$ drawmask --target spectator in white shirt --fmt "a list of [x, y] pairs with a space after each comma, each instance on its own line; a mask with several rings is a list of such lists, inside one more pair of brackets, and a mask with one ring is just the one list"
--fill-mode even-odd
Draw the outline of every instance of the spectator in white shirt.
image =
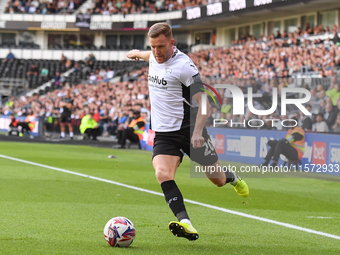
[[103, 15], [110, 15], [110, 11], [109, 11], [108, 7], [105, 7], [105, 8], [102, 12]]
[[107, 68], [106, 77], [107, 78], [103, 81], [108, 81], [114, 77], [114, 71], [109, 68]]
[[102, 68], [99, 73], [99, 74], [103, 79], [106, 75], [106, 71]]
[[65, 6], [65, 4], [63, 0], [60, 0], [57, 5], [58, 7], [58, 9], [63, 9]]
[[31, 5], [35, 6], [34, 7], [38, 8], [40, 4], [39, 1], [35, 0], [31, 2]]
[[36, 12], [36, 8], [32, 3], [30, 7], [29, 6], [29, 11], [27, 12], [31, 13], [35, 13]]
[[168, 11], [170, 11], [174, 10], [174, 3], [172, 2], [167, 1], [168, 5]]
[[91, 72], [91, 74], [88, 79], [89, 80], [91, 84], [97, 80], [97, 77], [95, 73], [93, 72]]
[[74, 5], [74, 0], [70, 0], [70, 2], [68, 6], [69, 11], [70, 10], [73, 10], [75, 6]]
[[327, 124], [324, 120], [323, 114], [317, 114], [316, 121], [317, 121], [314, 128], [314, 131], [321, 132], [329, 132], [329, 130]]

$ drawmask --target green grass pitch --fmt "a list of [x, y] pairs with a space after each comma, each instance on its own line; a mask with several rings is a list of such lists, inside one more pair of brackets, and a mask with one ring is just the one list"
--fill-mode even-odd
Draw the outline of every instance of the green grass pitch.
[[[269, 223], [243, 217], [188, 203], [186, 207], [193, 223], [201, 237], [194, 242], [174, 237], [168, 229], [168, 223], [175, 218], [166, 204], [163, 197], [87, 178], [7, 159], [0, 157], [0, 254], [188, 254], [340, 254], [340, 240], [288, 228]], [[204, 203], [236, 211], [340, 236], [340, 179], [296, 178], [246, 178], [251, 194], [245, 199], [237, 195], [230, 185], [220, 188], [215, 187], [206, 179], [190, 178], [189, 161], [186, 157], [176, 174], [176, 181], [185, 198]], [[162, 192], [154, 174], [150, 152], [127, 150], [119, 151], [92, 147], [0, 142], [0, 154], [118, 182], [154, 191]], [[136, 239], [129, 248], [113, 248], [106, 243], [103, 236], [103, 228], [108, 220], [117, 216], [126, 216], [136, 225]], [[108, 154], [115, 154], [117, 158], [109, 159]]]

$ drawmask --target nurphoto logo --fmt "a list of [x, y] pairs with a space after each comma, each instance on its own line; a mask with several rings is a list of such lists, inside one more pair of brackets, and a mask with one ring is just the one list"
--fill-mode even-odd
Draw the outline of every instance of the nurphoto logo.
[[[290, 104], [294, 105], [304, 114], [309, 116], [313, 115], [302, 105], [308, 102], [311, 98], [311, 93], [307, 89], [301, 88], [281, 88], [281, 114], [286, 116], [287, 112], [287, 105]], [[233, 103], [232, 103], [234, 115], [244, 115], [245, 103], [245, 96], [240, 88], [233, 85], [225, 84], [217, 84], [213, 87], [206, 84], [203, 84], [214, 92], [220, 103], [222, 105], [221, 99], [215, 89], [228, 89], [232, 93]], [[255, 115], [266, 116], [264, 115], [269, 115], [275, 112], [278, 106], [278, 91], [276, 87], [273, 88], [272, 93], [272, 105], [270, 109], [264, 110], [259, 110], [254, 108], [253, 101], [253, 88], [248, 87], [247, 92], [248, 104], [247, 104], [249, 111]], [[247, 121], [248, 127], [259, 127], [263, 126], [265, 121], [271, 121], [273, 126], [275, 121], [281, 121], [281, 125], [285, 127], [293, 127], [297, 126], [297, 122], [293, 119], [277, 120], [279, 119], [267, 119], [263, 120], [259, 119], [252, 119]], [[201, 100], [202, 103], [201, 112], [202, 115], [207, 115], [207, 109], [206, 105], [207, 101], [207, 94], [211, 97], [216, 105], [217, 105], [216, 101], [214, 97], [211, 92], [205, 89], [201, 89], [208, 94], [202, 93]], [[213, 119], [213, 125], [214, 127], [230, 123], [231, 127], [233, 125], [232, 120], [222, 119]], [[306, 96], [303, 98], [287, 98], [287, 93], [291, 94], [303, 94]], [[238, 125], [242, 124], [245, 126], [246, 119], [243, 122], [233, 123]], [[294, 121], [294, 125], [290, 124]], [[256, 122], [256, 125], [253, 124]]]

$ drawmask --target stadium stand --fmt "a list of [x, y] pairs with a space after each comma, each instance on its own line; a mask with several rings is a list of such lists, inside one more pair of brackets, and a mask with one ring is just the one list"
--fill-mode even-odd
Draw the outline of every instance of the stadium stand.
[[340, 68], [339, 49], [337, 39], [331, 41], [327, 40], [327, 45], [317, 40], [312, 41], [306, 38], [297, 45], [291, 41], [285, 43], [280, 39], [271, 38], [265, 41], [249, 41], [241, 45], [233, 45], [229, 47], [212, 48], [198, 51], [189, 55], [198, 66], [201, 72], [201, 77], [220, 79], [231, 76], [239, 78], [264, 77], [264, 78], [283, 77], [287, 78], [301, 74], [303, 68], [307, 66], [307, 72], [314, 72], [320, 77], [326, 77], [333, 76], [335, 72], [338, 72]]
[[36, 0], [30, 1], [32, 0], [10, 0], [7, 5], [5, 9], [5, 13], [19, 13], [42, 14], [70, 14], [76, 11], [84, 2], [84, 0], [64, 0], [66, 1], [61, 0], [57, 1], [57, 0], [50, 1], [40, 0], [41, 1]]
[[[36, 88], [51, 79], [59, 76], [66, 71], [73, 67], [73, 62], [70, 60], [62, 61], [56, 60], [34, 59], [13, 59], [9, 60], [6, 58], [4, 59], [0, 59], [0, 76], [4, 78], [19, 78], [27, 80], [31, 89]], [[66, 65], [66, 62], [71, 63]]]
[[136, 62], [131, 65], [131, 61], [98, 61], [86, 60], [84, 61], [80, 61], [75, 64], [75, 69], [73, 73], [71, 73], [68, 79], [71, 84], [76, 84], [82, 81], [87, 81], [92, 84], [102, 81], [108, 81], [115, 76], [121, 76], [130, 71], [134, 69], [139, 69], [148, 64], [144, 62]]
[[[123, 13], [126, 14], [156, 13], [167, 12], [177, 10], [182, 10], [187, 8], [200, 6], [207, 5], [209, 1], [203, 0], [204, 1], [186, 0], [182, 1], [176, 0], [165, 0], [167, 1], [159, 0], [155, 1], [147, 0], [135, 0], [119, 1], [113, 0], [112, 2], [108, 0], [93, 0], [92, 5], [87, 11], [88, 14], [98, 14], [107, 15]], [[213, 1], [216, 2], [221, 2], [219, 1]]]
[[[177, 10], [181, 10], [192, 7], [207, 5], [208, 1], [202, 0], [204, 1], [184, 0], [186, 1], [169, 0], [165, 1], [159, 0], [155, 1], [131, 0], [124, 1], [94, 0], [88, 4], [89, 9], [85, 13], [92, 14], [100, 14], [104, 15], [121, 14], [119, 13], [127, 14], [156, 13], [167, 12]], [[73, 14], [85, 1], [83, 0], [51, 1], [35, 0], [31, 1], [21, 0], [10, 0], [5, 9], [5, 13], [20, 13], [43, 14]]]
[[[326, 27], [325, 29], [322, 25], [311, 27], [308, 22], [304, 28], [299, 28], [293, 33], [288, 34], [284, 31], [278, 30], [276, 34], [272, 34], [268, 36], [260, 35], [259, 38], [255, 38], [254, 36], [241, 34], [239, 39], [232, 41], [231, 45], [241, 45], [246, 43], [263, 42], [269, 41], [275, 39], [276, 39], [276, 43], [285, 46], [289, 46], [293, 44], [296, 45], [300, 45], [305, 39], [308, 40], [313, 41], [318, 44], [329, 41], [332, 41], [335, 43], [340, 42], [339, 37], [337, 36], [331, 40], [329, 36], [326, 36], [336, 33], [340, 33], [340, 24], [338, 25], [334, 24], [332, 28]], [[323, 34], [325, 36], [319, 36]]]
[[[260, 108], [266, 109], [271, 106], [271, 92], [273, 87], [277, 87], [280, 93], [281, 88], [302, 86], [311, 90], [312, 96], [311, 102], [313, 114], [321, 113], [326, 121], [329, 131], [337, 130], [337, 114], [340, 110], [340, 94], [339, 90], [340, 72], [340, 50], [334, 41], [326, 46], [316, 40], [310, 40], [306, 38], [298, 45], [291, 43], [283, 45], [280, 39], [274, 39], [263, 42], [255, 42], [249, 41], [241, 45], [203, 50], [189, 54], [198, 67], [205, 82], [211, 84], [215, 82], [233, 84], [245, 90], [250, 86], [254, 88], [254, 92], [262, 94], [262, 100], [257, 101]], [[142, 108], [148, 108], [147, 70], [142, 66], [147, 66], [146, 62], [123, 61], [97, 61], [94, 55], [90, 54], [84, 61], [79, 61], [74, 64], [75, 70], [66, 80], [74, 85], [72, 89], [77, 98], [74, 119], [79, 121], [87, 109], [103, 111], [108, 110], [110, 119], [109, 130], [110, 134], [114, 135], [114, 127], [117, 123], [119, 112], [127, 113], [130, 108], [138, 109]], [[58, 116], [58, 99], [64, 92], [64, 87], [60, 88], [44, 95], [37, 96], [39, 100], [29, 99], [23, 102], [15, 101], [13, 111], [18, 114], [21, 110], [34, 101], [42, 102], [33, 106], [37, 112], [53, 116]], [[32, 63], [36, 63], [41, 69], [45, 63], [49, 63], [48, 68], [55, 66], [54, 71], [65, 71], [66, 58], [63, 57], [61, 61], [30, 61], [18, 60], [2, 62], [1, 74], [23, 76]], [[230, 110], [220, 113], [211, 112], [210, 119], [228, 117], [236, 121], [243, 122], [243, 116], [236, 116], [232, 114], [232, 107], [226, 107]], [[300, 76], [304, 67], [309, 73], [317, 74], [318, 79], [305, 79]], [[115, 76], [121, 76], [121, 81], [114, 83], [109, 82], [113, 72]], [[291, 111], [302, 123], [305, 117], [295, 110]], [[316, 114], [313, 120], [313, 126], [309, 129], [317, 130]], [[228, 97], [228, 92], [220, 91], [220, 97]], [[244, 118], [259, 118], [248, 113]], [[277, 113], [266, 117], [264, 118], [276, 118]], [[226, 100], [224, 107], [233, 103]], [[14, 72], [14, 68], [18, 68], [19, 72]], [[264, 126], [263, 128], [274, 128]]]
[[[279, 95], [283, 87], [303, 87], [309, 89], [312, 95], [311, 106], [313, 124], [308, 130], [319, 130], [316, 114], [321, 114], [330, 132], [338, 130], [337, 114], [340, 110], [340, 40], [339, 36], [340, 24], [329, 25], [301, 23], [302, 28], [296, 27], [296, 31], [287, 33], [283, 28], [283, 24], [265, 32], [269, 36], [261, 35], [256, 37], [240, 30], [229, 46], [215, 46], [216, 40], [212, 38], [207, 45], [200, 44], [201, 41], [188, 40], [176, 44], [182, 51], [187, 52], [199, 69], [204, 82], [208, 84], [227, 83], [240, 87], [244, 92], [250, 87], [263, 98], [255, 100], [259, 107], [265, 109], [270, 108], [273, 88], [278, 88]], [[86, 110], [109, 111], [111, 127], [116, 124], [120, 114], [125, 114], [131, 109], [148, 108], [147, 62], [117, 61], [119, 55], [122, 60], [127, 50], [140, 47], [133, 45], [133, 36], [125, 43], [117, 34], [99, 34], [91, 45], [79, 45], [57, 44], [47, 50], [51, 52], [63, 52], [67, 49], [74, 59], [66, 70], [59, 60], [6, 60], [1, 63], [0, 76], [23, 78], [33, 63], [42, 71], [41, 61], [52, 64], [46, 68], [54, 67], [53, 78], [64, 71], [69, 70], [70, 74], [64, 81], [56, 85], [45, 87], [35, 96], [16, 99], [12, 107], [3, 109], [7, 113], [12, 111], [17, 114], [24, 114], [23, 109], [31, 107], [44, 116], [58, 116], [58, 101], [64, 92], [64, 83], [69, 82], [76, 100], [74, 120], [80, 120]], [[107, 16], [113, 14], [155, 13], [172, 10], [179, 10], [191, 7], [206, 5], [206, 1], [122, 1], [95, 0], [87, 13], [100, 15], [91, 15], [91, 22], [95, 23], [108, 22], [116, 22], [117, 15]], [[280, 113], [276, 112], [270, 116], [252, 116], [249, 112], [244, 116], [233, 116], [232, 101], [226, 90], [219, 90], [220, 96], [226, 99], [222, 106], [223, 112], [219, 114], [216, 106], [210, 114], [210, 119], [227, 117], [239, 122], [250, 119], [263, 118], [277, 118]], [[282, 118], [296, 116], [302, 124], [306, 117], [296, 109], [290, 109], [289, 115]], [[41, 75], [33, 80], [34, 76], [29, 80], [30, 87], [34, 88], [44, 82]], [[24, 47], [13, 45], [3, 45], [4, 48]], [[92, 53], [87, 59], [83, 58], [91, 49]], [[109, 56], [102, 57], [108, 53], [115, 53], [116, 57]], [[131, 23], [125, 32], [119, 32], [126, 35], [131, 27]], [[109, 128], [109, 132], [114, 136], [114, 128]], [[91, 5], [91, 1], [87, 1], [86, 6]], [[110, 41], [112, 36], [116, 36], [115, 40]], [[265, 126], [263, 128], [273, 129], [274, 128]], [[190, 46], [186, 43], [197, 44]]]
[[[147, 67], [127, 73], [120, 81], [113, 83], [105, 81], [105, 75], [95, 75], [97, 78], [101, 76], [102, 80], [93, 82], [89, 81], [72, 86], [72, 90], [75, 100], [75, 111], [73, 116], [74, 124], [77, 125], [87, 110], [96, 111], [99, 118], [100, 113], [105, 111], [109, 112], [108, 131], [107, 135], [115, 135], [115, 128], [119, 123], [119, 116], [123, 114], [127, 115], [129, 109], [134, 109], [149, 108], [147, 80]], [[321, 113], [326, 121], [332, 114], [333, 118], [328, 124], [329, 131], [337, 131], [337, 118], [333, 119], [340, 112], [340, 95], [337, 77], [333, 75], [331, 86], [325, 89], [322, 85], [317, 86], [315, 95], [312, 101], [314, 114]], [[35, 111], [43, 116], [52, 116], [58, 120], [59, 111], [58, 107], [61, 96], [64, 94], [66, 88], [62, 87], [54, 91], [50, 91], [45, 95], [37, 95], [30, 98], [20, 98], [14, 102], [13, 111], [17, 114], [23, 114], [22, 109], [29, 107], [35, 109]], [[268, 79], [264, 78], [252, 79], [237, 79], [230, 77], [223, 81], [244, 88], [251, 86], [259, 93], [263, 95], [257, 106], [267, 109], [271, 106], [271, 101], [266, 102], [266, 99], [271, 98], [270, 90], [273, 86], [277, 86], [282, 83], [287, 85], [288, 80], [294, 85], [294, 78], [286, 78]], [[232, 115], [232, 101], [225, 100], [220, 108], [224, 109], [219, 113], [213, 109], [210, 115], [210, 119], [215, 118], [225, 118], [227, 117], [235, 122], [242, 122], [243, 120], [256, 119], [260, 117], [247, 113], [245, 117]], [[297, 117], [302, 125], [305, 117], [297, 111], [291, 111], [289, 115]], [[308, 130], [317, 130], [318, 122], [315, 114], [313, 116], [313, 126]], [[333, 105], [330, 97], [326, 96], [328, 90], [333, 92], [336, 104]], [[275, 119], [279, 116], [275, 113], [270, 116], [261, 116], [261, 118]], [[227, 91], [220, 91], [220, 96], [228, 98]], [[263, 129], [279, 129], [279, 127], [270, 127], [264, 126]], [[103, 62], [95, 66], [105, 65], [107, 63]], [[331, 113], [325, 109], [331, 108]], [[319, 104], [318, 108], [314, 107]], [[8, 113], [11, 111], [6, 109]], [[324, 101], [324, 104], [319, 102]]]

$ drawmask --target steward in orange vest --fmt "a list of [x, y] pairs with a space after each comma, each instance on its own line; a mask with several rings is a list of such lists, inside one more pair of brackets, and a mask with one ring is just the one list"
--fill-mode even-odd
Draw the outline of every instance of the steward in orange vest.
[[26, 117], [25, 122], [29, 124], [28, 125], [31, 131], [33, 131], [33, 130], [35, 126], [36, 117], [34, 113], [32, 111], [31, 114], [30, 114]]
[[[11, 120], [9, 127], [12, 128], [17, 128], [17, 131], [19, 131], [19, 136], [23, 137], [23, 132], [25, 132], [25, 131], [30, 134], [31, 130], [32, 132], [34, 128], [35, 116], [34, 117], [34, 121], [32, 125], [28, 120], [33, 118], [31, 118], [27, 119], [30, 116], [27, 116], [26, 120], [25, 122], [20, 122], [16, 119], [15, 119], [14, 115], [12, 115], [10, 116]], [[9, 133], [12, 134], [12, 132]]]
[[[131, 141], [131, 142], [138, 143], [143, 139], [143, 135], [145, 126], [145, 122], [144, 118], [140, 116], [140, 111], [134, 111], [134, 117], [127, 128], [123, 130], [121, 139], [119, 141], [119, 145], [117, 148], [121, 149], [125, 149], [126, 141], [127, 139]], [[140, 148], [140, 143], [139, 146]]]
[[17, 127], [19, 122], [17, 119], [16, 120], [13, 114], [12, 115], [11, 113], [10, 118], [11, 121], [9, 126], [12, 127]]
[[286, 134], [285, 138], [292, 147], [297, 151], [298, 155], [298, 159], [300, 159], [301, 160], [305, 151], [305, 131], [300, 127], [295, 127], [295, 128], [288, 130], [287, 134]]
[[[129, 127], [133, 128], [134, 129], [134, 133], [138, 135], [140, 141], [141, 140], [142, 140], [145, 127], [145, 121], [143, 117], [139, 117], [138, 119], [133, 119], [129, 125]], [[138, 111], [137, 112], [136, 110], [136, 114], [141, 114], [139, 113], [137, 113]]]

